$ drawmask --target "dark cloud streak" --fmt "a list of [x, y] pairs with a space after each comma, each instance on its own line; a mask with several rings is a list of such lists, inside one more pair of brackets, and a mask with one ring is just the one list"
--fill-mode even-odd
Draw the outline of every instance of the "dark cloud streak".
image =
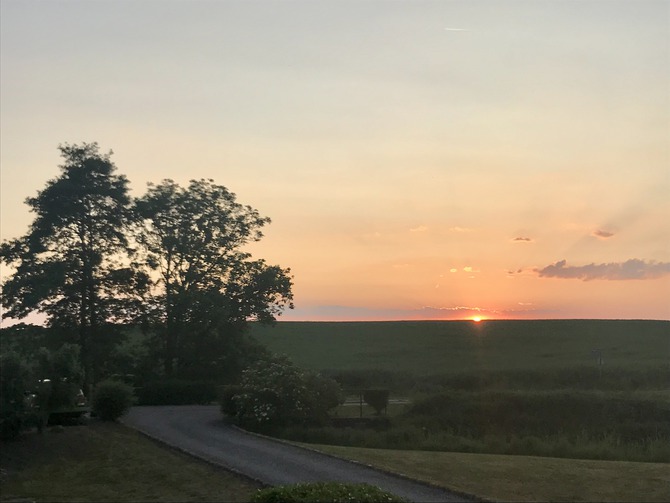
[[670, 274], [670, 262], [647, 261], [636, 259], [631, 259], [624, 262], [616, 263], [589, 264], [582, 266], [568, 266], [566, 260], [559, 261], [536, 271], [540, 277], [571, 279], [581, 279], [585, 281], [596, 280], [642, 280], [655, 279]]
[[611, 237], [614, 236], [614, 233], [606, 230], [599, 229], [593, 232], [594, 236], [599, 238], [606, 239]]

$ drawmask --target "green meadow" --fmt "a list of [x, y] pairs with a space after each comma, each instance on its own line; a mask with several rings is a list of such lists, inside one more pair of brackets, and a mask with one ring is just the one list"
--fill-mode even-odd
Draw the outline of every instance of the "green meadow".
[[570, 320], [491, 320], [477, 323], [468, 321], [349, 322], [280, 322], [273, 326], [252, 325], [252, 335], [274, 352], [288, 354], [298, 365], [317, 370], [383, 370], [423, 376], [448, 373], [475, 373], [479, 371], [543, 370], [590, 366], [599, 367], [594, 350], [600, 350], [604, 368], [643, 370], [660, 367], [668, 368], [670, 355], [670, 321]]
[[569, 320], [497, 321], [312, 323], [306, 322], [282, 322], [273, 327], [253, 326], [252, 335], [274, 352], [286, 354], [298, 364], [336, 378], [353, 399], [358, 389], [389, 388], [392, 398], [402, 399], [391, 404], [385, 418], [377, 418], [369, 407], [342, 406], [334, 412], [340, 417], [369, 417], [369, 427], [330, 426], [286, 429], [278, 434], [293, 441], [368, 448], [461, 452], [646, 462], [670, 462], [670, 321]]

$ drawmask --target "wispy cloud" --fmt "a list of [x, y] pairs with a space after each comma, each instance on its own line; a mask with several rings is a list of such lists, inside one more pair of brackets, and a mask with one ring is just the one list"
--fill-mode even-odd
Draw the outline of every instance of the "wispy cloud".
[[533, 242], [533, 239], [529, 237], [516, 237], [511, 240], [514, 242]]
[[473, 232], [473, 229], [469, 228], [466, 228], [458, 226], [455, 226], [448, 229], [452, 232], [462, 233], [466, 233]]
[[527, 274], [530, 271], [531, 274], [536, 272], [536, 269], [529, 269], [519, 268], [515, 270], [514, 269], [510, 269], [506, 271], [506, 277], [509, 279], [513, 279], [519, 276]]
[[461, 306], [447, 307], [443, 307], [425, 306], [421, 309], [429, 311], [468, 311], [483, 312], [481, 311], [499, 312], [495, 310], [479, 307]]
[[615, 235], [613, 232], [608, 231], [600, 229], [598, 229], [592, 233], [593, 235], [594, 236], [603, 239], [607, 239]]
[[428, 305], [411, 309], [391, 309], [335, 305], [320, 305], [318, 306], [299, 306], [294, 310], [285, 313], [280, 320], [339, 321], [362, 321], [381, 320], [385, 321], [404, 320], [463, 320], [478, 316], [489, 319], [522, 318], [540, 315], [550, 316], [551, 312], [529, 306], [520, 305], [518, 309], [497, 309], [484, 306], [465, 306], [461, 305], [447, 306], [432, 306]]
[[581, 279], [585, 281], [596, 280], [640, 280], [655, 279], [670, 274], [670, 262], [647, 261], [636, 259], [631, 259], [624, 262], [614, 263], [591, 264], [580, 266], [568, 266], [566, 260], [559, 261], [536, 271], [540, 277], [574, 279]]
[[428, 227], [424, 225], [420, 225], [414, 228], [410, 228], [409, 231], [413, 233], [426, 232], [428, 229]]

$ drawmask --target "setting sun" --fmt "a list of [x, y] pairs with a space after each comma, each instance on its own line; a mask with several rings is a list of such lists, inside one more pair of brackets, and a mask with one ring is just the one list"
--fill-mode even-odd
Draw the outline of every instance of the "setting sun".
[[482, 321], [482, 318], [478, 316], [476, 316], [472, 318], [472, 321], [477, 322], [477, 323]]

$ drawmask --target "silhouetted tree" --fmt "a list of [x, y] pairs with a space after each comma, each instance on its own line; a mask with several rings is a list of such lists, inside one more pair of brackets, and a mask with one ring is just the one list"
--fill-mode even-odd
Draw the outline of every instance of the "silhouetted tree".
[[173, 375], [177, 366], [184, 373], [197, 368], [214, 368], [232, 364], [231, 353], [239, 344], [248, 320], [253, 319], [263, 322], [273, 322], [286, 306], [292, 308], [292, 299], [290, 270], [266, 264], [264, 260], [252, 260], [250, 254], [242, 251], [244, 244], [262, 239], [261, 228], [270, 222], [269, 218], [261, 217], [255, 209], [238, 203], [234, 194], [211, 180], [192, 180], [187, 188], [183, 188], [170, 179], [158, 185], [149, 184], [148, 193], [136, 201], [136, 210], [145, 223], [136, 239], [145, 253], [145, 265], [157, 275], [153, 299], [153, 320], [162, 344], [164, 372]]
[[2, 282], [2, 305], [6, 310], [2, 317], [23, 318], [34, 311], [46, 313], [48, 326], [77, 331], [81, 355], [85, 388], [89, 389], [95, 381], [96, 344], [110, 328], [110, 322], [122, 320], [129, 314], [130, 303], [147, 281], [123, 260], [129, 253], [127, 230], [133, 219], [127, 179], [115, 173], [116, 168], [110, 159], [111, 153], [101, 154], [96, 143], [78, 145], [60, 145], [59, 149], [64, 160], [60, 176], [47, 182], [46, 187], [26, 202], [36, 216], [25, 236], [1, 244], [0, 260], [16, 270]]

